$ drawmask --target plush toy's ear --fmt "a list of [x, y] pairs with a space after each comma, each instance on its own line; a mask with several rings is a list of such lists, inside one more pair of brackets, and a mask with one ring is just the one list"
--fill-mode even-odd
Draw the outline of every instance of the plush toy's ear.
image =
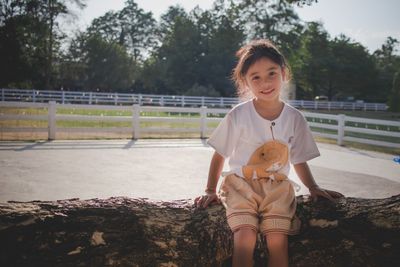
[[250, 166], [243, 166], [242, 169], [243, 174], [246, 179], [251, 179], [253, 175], [253, 168]]

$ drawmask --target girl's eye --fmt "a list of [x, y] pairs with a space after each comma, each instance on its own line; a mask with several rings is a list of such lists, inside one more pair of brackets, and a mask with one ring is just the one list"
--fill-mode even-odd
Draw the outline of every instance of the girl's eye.
[[271, 72], [270, 71], [269, 76], [273, 76], [277, 73], [275, 72]]
[[259, 76], [255, 76], [251, 79], [254, 80], [258, 80], [259, 78]]

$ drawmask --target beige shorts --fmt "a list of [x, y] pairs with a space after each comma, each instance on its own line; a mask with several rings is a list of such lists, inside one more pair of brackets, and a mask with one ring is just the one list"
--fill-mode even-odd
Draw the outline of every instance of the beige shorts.
[[252, 228], [256, 231], [260, 230], [261, 234], [276, 233], [281, 233], [289, 235], [294, 235], [298, 233], [300, 228], [301, 222], [295, 215], [296, 207], [296, 199], [294, 190], [292, 185], [288, 180], [278, 181], [267, 179], [246, 180], [238, 176], [232, 174], [223, 178], [219, 193], [222, 202], [226, 209], [227, 220], [229, 225], [233, 232], [244, 227]]

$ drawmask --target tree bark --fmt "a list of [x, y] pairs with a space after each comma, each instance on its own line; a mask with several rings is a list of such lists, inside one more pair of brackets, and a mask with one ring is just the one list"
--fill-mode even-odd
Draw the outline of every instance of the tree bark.
[[[146, 199], [136, 199], [121, 197], [85, 200], [74, 199], [49, 202], [36, 201], [28, 202], [12, 202], [0, 204], [0, 266], [229, 266], [232, 249], [232, 234], [227, 226], [224, 207], [217, 205], [204, 209], [197, 209], [192, 206], [193, 200], [179, 200], [171, 202], [153, 202]], [[299, 235], [289, 237], [289, 248], [290, 266], [305, 266], [309, 267], [334, 266], [400, 266], [400, 195], [384, 199], [370, 199], [342, 198], [336, 204], [322, 199], [314, 204], [305, 196], [298, 196], [297, 216], [302, 220], [302, 228]], [[264, 239], [259, 236], [254, 256], [255, 266], [266, 266], [268, 255]]]

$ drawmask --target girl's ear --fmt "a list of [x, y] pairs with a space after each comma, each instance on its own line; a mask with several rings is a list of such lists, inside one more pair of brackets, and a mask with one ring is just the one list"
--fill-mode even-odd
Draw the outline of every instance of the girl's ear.
[[286, 82], [288, 81], [288, 74], [285, 68], [281, 68], [282, 76], [283, 81]]
[[243, 88], [249, 89], [249, 87], [247, 81], [245, 77], [243, 77], [242, 76], [241, 81]]

